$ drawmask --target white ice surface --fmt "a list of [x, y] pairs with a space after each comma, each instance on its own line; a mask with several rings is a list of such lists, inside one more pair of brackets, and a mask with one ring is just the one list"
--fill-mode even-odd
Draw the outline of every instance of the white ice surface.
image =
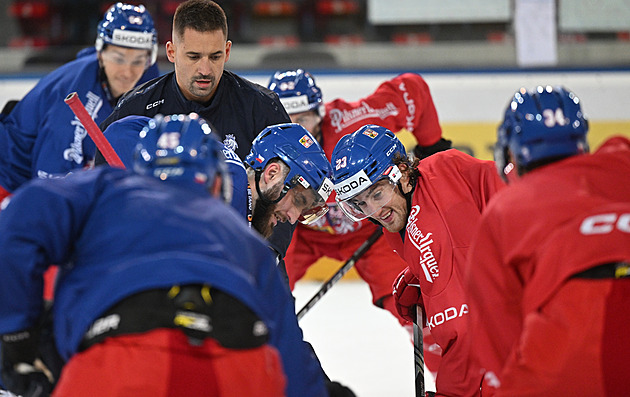
[[[414, 371], [413, 344], [410, 335], [390, 313], [372, 305], [369, 287], [362, 281], [339, 281], [304, 316], [300, 322], [306, 340], [312, 344], [326, 372], [330, 378], [350, 387], [358, 397], [414, 397]], [[293, 293], [296, 299], [296, 309], [299, 311], [321, 286], [322, 282], [310, 281], [299, 281]], [[428, 375], [427, 390], [435, 390], [432, 377]]]

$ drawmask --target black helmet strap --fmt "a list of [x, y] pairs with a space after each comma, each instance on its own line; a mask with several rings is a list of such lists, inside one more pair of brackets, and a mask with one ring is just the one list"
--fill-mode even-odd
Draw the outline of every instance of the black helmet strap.
[[255, 170], [255, 184], [256, 190], [260, 199], [267, 204], [275, 204], [279, 202], [288, 192], [292, 187], [287, 184], [285, 184], [278, 198], [274, 200], [271, 200], [265, 197], [265, 196], [261, 190], [259, 184], [262, 172], [262, 170]]

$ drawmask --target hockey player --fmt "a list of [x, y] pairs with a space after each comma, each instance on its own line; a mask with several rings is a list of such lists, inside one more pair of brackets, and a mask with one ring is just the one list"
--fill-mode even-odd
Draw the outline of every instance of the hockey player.
[[20, 188], [0, 217], [0, 323], [4, 384], [15, 393], [23, 393], [30, 388], [50, 388], [37, 353], [38, 320], [42, 312], [41, 276], [49, 263], [62, 263], [54, 301], [54, 333], [61, 355], [68, 360], [53, 395], [66, 396], [146, 395], [193, 396], [326, 396], [321, 369], [302, 339], [291, 296], [279, 277], [272, 255], [263, 240], [248, 229], [242, 218], [217, 198], [224, 197], [225, 171], [219, 145], [207, 124], [194, 116], [170, 116], [156, 119], [140, 140], [133, 172], [109, 167], [76, 173], [60, 180], [36, 180]]
[[467, 319], [469, 311], [462, 284], [465, 258], [475, 225], [489, 200], [503, 185], [495, 170], [494, 162], [479, 160], [454, 149], [434, 154], [422, 160], [408, 158], [402, 144], [390, 130], [376, 125], [367, 125], [340, 139], [332, 153], [333, 177], [338, 205], [351, 219], [358, 221], [367, 218], [383, 226], [385, 238], [408, 265], [395, 282], [393, 294], [398, 312], [405, 319], [415, 322], [415, 305], [421, 305], [425, 314], [426, 324], [435, 340], [443, 351], [436, 379], [437, 396], [473, 396], [479, 393], [478, 371], [466, 361], [469, 338]]
[[[286, 123], [271, 126], [264, 129], [253, 142], [245, 164], [228, 148], [222, 145], [223, 152], [232, 181], [232, 206], [247, 219], [258, 232], [265, 237], [269, 237], [273, 229], [279, 222], [300, 223], [309, 224], [317, 220], [327, 212], [328, 208], [325, 203], [333, 189], [331, 180], [332, 168], [321, 147], [308, 131], [298, 124]], [[137, 144], [139, 138], [154, 120], [144, 116], [128, 116], [111, 124], [104, 133], [127, 168], [133, 166], [134, 158], [133, 149]]]
[[59, 68], [41, 79], [37, 84], [7, 115], [0, 118], [0, 200], [32, 178], [46, 178], [57, 177], [92, 165], [95, 152], [94, 144], [79, 121], [63, 100], [70, 93], [76, 91], [92, 117], [97, 122], [102, 121], [109, 115], [117, 100], [123, 93], [131, 89], [140, 81], [157, 77], [157, 67], [150, 68], [155, 62], [157, 54], [157, 36], [152, 19], [145, 7], [117, 3], [107, 11], [98, 26], [95, 46], [78, 54], [77, 59]]
[[[405, 73], [383, 83], [370, 95], [355, 102], [347, 102], [339, 98], [324, 104], [322, 92], [309, 72], [300, 69], [275, 72], [269, 83], [269, 88], [276, 92], [293, 122], [301, 124], [315, 136], [324, 149], [328, 158], [339, 139], [366, 124], [375, 123], [396, 132], [406, 130], [412, 133], [418, 142], [414, 153], [421, 159], [434, 152], [450, 148], [450, 141], [441, 138], [442, 133], [428, 85], [420, 75], [413, 73]], [[291, 288], [303, 277], [309, 267], [324, 256], [339, 260], [345, 260], [374, 233], [378, 226], [366, 220], [353, 222], [338, 209], [333, 194], [328, 201], [329, 211], [325, 218], [310, 225], [298, 225], [285, 258]], [[356, 263], [355, 268], [362, 279], [368, 283], [371, 291], [373, 304], [389, 311], [404, 325], [409, 323], [399, 316], [395, 308], [391, 291], [393, 281], [407, 265], [391, 248], [384, 239], [378, 239]], [[425, 347], [426, 351], [425, 360], [428, 368], [433, 371], [439, 364], [439, 351], [426, 331]]]
[[194, 111], [219, 130], [224, 144], [244, 159], [248, 154], [252, 142], [259, 132], [269, 125], [291, 122], [276, 96], [267, 89], [224, 69], [225, 64], [230, 58], [232, 43], [228, 38], [227, 20], [224, 12], [218, 4], [209, 0], [188, 0], [179, 5], [173, 17], [172, 41], [166, 43], [166, 56], [174, 65], [174, 70], [128, 93], [113, 112], [100, 126], [103, 131], [114, 121], [128, 115], [141, 115], [152, 117], [158, 114], [187, 114]]
[[[133, 168], [134, 162], [135, 149], [139, 142], [141, 133], [143, 129], [148, 128], [150, 123], [154, 123], [154, 119], [144, 116], [135, 116], [131, 115], [123, 118], [112, 123], [103, 133], [105, 137], [119, 157], [126, 168]], [[227, 164], [232, 186], [230, 205], [233, 207], [245, 218], [249, 215], [248, 210], [249, 195], [247, 187], [247, 177], [243, 163], [233, 151], [221, 144], [226, 164]], [[194, 118], [199, 116], [195, 113], [191, 113], [190, 116], [195, 115]], [[216, 134], [215, 129], [211, 127]]]
[[593, 154], [588, 154], [587, 134], [588, 124], [577, 96], [564, 87], [539, 86], [530, 91], [523, 88], [516, 92], [507, 107], [503, 121], [498, 130], [495, 158], [498, 172], [509, 181], [509, 186], [495, 196], [483, 215], [469, 254], [466, 283], [471, 313], [473, 358], [485, 372], [482, 395], [511, 396], [619, 396], [628, 394], [630, 382], [627, 372], [630, 344], [627, 333], [630, 316], [627, 306], [630, 293], [630, 141], [623, 137], [610, 138]]
[[[271, 126], [264, 129], [253, 142], [251, 151], [247, 158], [247, 171], [236, 154], [223, 145], [223, 150], [232, 180], [233, 198], [231, 204], [262, 235], [267, 236], [277, 227], [279, 222], [286, 224], [299, 222], [306, 224], [313, 222], [325, 214], [328, 208], [325, 204], [327, 198], [332, 191], [332, 184], [329, 178], [333, 172], [323, 151], [311, 134], [298, 124], [287, 123]], [[112, 124], [103, 132], [128, 168], [133, 162], [131, 147], [135, 147], [139, 131], [146, 127], [150, 119], [143, 116], [127, 116]], [[338, 382], [327, 379], [326, 386], [331, 396], [344, 397], [354, 396], [351, 390]]]

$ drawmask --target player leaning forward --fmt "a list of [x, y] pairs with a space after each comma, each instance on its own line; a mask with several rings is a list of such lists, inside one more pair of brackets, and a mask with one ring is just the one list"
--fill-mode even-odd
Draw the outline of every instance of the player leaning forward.
[[42, 312], [42, 274], [50, 263], [61, 264], [53, 305], [55, 342], [66, 362], [54, 396], [166, 395], [171, 396], [326, 396], [322, 370], [302, 339], [292, 299], [277, 270], [275, 260], [265, 241], [250, 229], [242, 217], [218, 199], [227, 189], [220, 183], [227, 178], [220, 145], [205, 122], [193, 115], [159, 118], [145, 130], [137, 150], [134, 172], [105, 166], [53, 180], [34, 180], [18, 190], [5, 210], [0, 213], [0, 321], [4, 384], [13, 391], [23, 393], [30, 387], [51, 388], [45, 376], [33, 363], [39, 355], [37, 347], [38, 322]]
[[158, 71], [155, 63], [157, 55], [157, 35], [152, 18], [144, 6], [117, 3], [108, 9], [98, 26], [95, 46], [82, 50], [75, 59], [43, 77], [31, 91], [27, 93], [7, 115], [0, 116], [0, 199], [8, 195], [31, 178], [52, 178], [92, 166], [95, 154], [95, 145], [71, 110], [63, 101], [69, 93], [76, 92], [92, 118], [99, 124], [109, 115], [120, 97], [137, 84], [158, 76]]
[[436, 153], [420, 161], [409, 159], [402, 144], [390, 130], [376, 125], [367, 125], [338, 141], [332, 155], [333, 179], [339, 205], [348, 216], [355, 220], [369, 218], [386, 228], [384, 235], [391, 246], [410, 266], [401, 273], [394, 286], [394, 295], [399, 314], [410, 321], [415, 321], [415, 305], [421, 305], [433, 336], [442, 349], [442, 357], [436, 379], [437, 396], [473, 396], [479, 393], [478, 371], [466, 360], [469, 340], [467, 323], [468, 307], [462, 284], [463, 268], [474, 228], [489, 200], [504, 184], [497, 174], [493, 162], [479, 160], [454, 149]]
[[510, 184], [496, 196], [483, 215], [467, 260], [478, 265], [468, 267], [465, 279], [471, 310], [472, 336], [475, 342], [471, 350], [472, 358], [484, 370], [483, 396], [626, 396], [629, 391], [628, 361], [630, 357], [630, 340], [628, 336], [630, 289], [630, 139], [622, 136], [611, 137], [591, 154], [587, 143], [588, 124], [578, 97], [573, 91], [560, 86], [539, 86], [532, 90], [522, 88], [514, 94], [505, 110], [503, 122], [498, 129], [495, 156], [498, 171]]

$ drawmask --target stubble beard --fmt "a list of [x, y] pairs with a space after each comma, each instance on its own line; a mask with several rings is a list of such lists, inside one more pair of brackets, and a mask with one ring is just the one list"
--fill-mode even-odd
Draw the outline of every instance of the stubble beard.
[[273, 227], [270, 221], [276, 206], [275, 204], [271, 204], [259, 198], [255, 202], [255, 209], [252, 215], [252, 227], [265, 238], [270, 237], [273, 231]]
[[[270, 203], [259, 197], [255, 201], [252, 213], [252, 227], [265, 238], [270, 237], [273, 231], [273, 226], [270, 221], [278, 203]], [[272, 197], [274, 198], [279, 195], [283, 185], [277, 184], [262, 192], [266, 198]]]

